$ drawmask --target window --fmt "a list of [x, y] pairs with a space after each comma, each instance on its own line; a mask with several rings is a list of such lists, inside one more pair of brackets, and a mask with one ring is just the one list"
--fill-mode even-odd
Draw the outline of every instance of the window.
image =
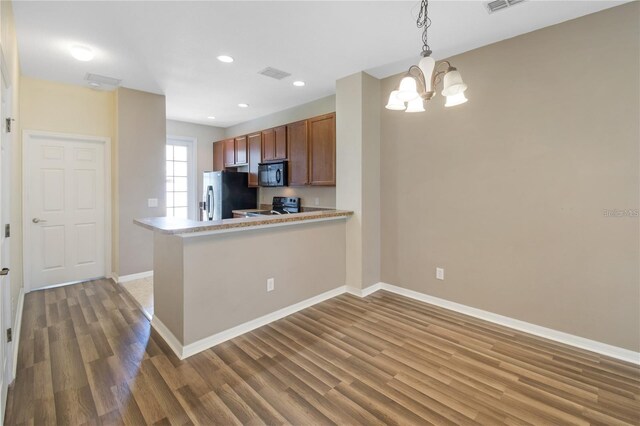
[[168, 137], [166, 148], [166, 215], [169, 217], [174, 217], [186, 219], [197, 219], [195, 192], [195, 164], [194, 151], [195, 139], [189, 138]]

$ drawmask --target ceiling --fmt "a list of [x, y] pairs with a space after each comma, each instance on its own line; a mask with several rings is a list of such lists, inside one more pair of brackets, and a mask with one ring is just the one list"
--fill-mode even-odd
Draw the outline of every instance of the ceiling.
[[[167, 118], [223, 127], [229, 126], [314, 100], [335, 93], [335, 80], [362, 70], [380, 78], [403, 71], [418, 60], [421, 47], [421, 32], [414, 26], [420, 3], [416, 1], [179, 1], [13, 1], [22, 74], [27, 76], [86, 86], [85, 74], [92, 73], [121, 79], [124, 87], [166, 95]], [[428, 10], [433, 22], [429, 32], [430, 42], [436, 60], [514, 36], [621, 4], [626, 1], [536, 1], [530, 0], [493, 14], [487, 12], [483, 1], [432, 1]], [[89, 45], [97, 54], [92, 62], [79, 62], [69, 55], [69, 46], [74, 43]], [[267, 67], [273, 67], [292, 74], [279, 81], [257, 73]], [[223, 54], [230, 55], [236, 60], [230, 64], [220, 63], [215, 57]], [[293, 80], [305, 80], [306, 87], [293, 87]], [[249, 108], [238, 108], [237, 103], [249, 103]]]

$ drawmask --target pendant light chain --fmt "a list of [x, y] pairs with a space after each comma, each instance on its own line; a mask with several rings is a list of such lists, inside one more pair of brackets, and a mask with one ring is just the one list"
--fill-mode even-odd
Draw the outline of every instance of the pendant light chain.
[[418, 28], [424, 28], [422, 36], [423, 45], [422, 50], [422, 56], [430, 56], [432, 52], [428, 43], [428, 29], [431, 25], [431, 20], [428, 16], [428, 0], [422, 0], [421, 5], [416, 24]]

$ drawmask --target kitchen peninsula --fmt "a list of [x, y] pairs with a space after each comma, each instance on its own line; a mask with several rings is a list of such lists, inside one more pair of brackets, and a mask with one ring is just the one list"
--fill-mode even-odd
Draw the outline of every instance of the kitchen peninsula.
[[[346, 271], [346, 220], [353, 212], [337, 210], [321, 210], [287, 215], [253, 217], [201, 222], [163, 217], [136, 219], [135, 223], [154, 232], [154, 316], [152, 325], [163, 337], [180, 358], [185, 358], [235, 336], [295, 311], [297, 305], [332, 296], [333, 290], [345, 285]], [[273, 279], [273, 290], [268, 290], [268, 279]]]

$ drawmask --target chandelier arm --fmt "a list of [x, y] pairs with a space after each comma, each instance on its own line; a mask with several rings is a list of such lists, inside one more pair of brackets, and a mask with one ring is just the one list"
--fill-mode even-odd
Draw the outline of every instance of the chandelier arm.
[[[422, 70], [416, 65], [412, 65], [408, 70], [407, 75], [414, 77], [418, 84], [419, 88], [418, 92], [422, 98], [426, 92], [426, 78]], [[412, 72], [415, 72], [415, 75], [412, 75]]]

